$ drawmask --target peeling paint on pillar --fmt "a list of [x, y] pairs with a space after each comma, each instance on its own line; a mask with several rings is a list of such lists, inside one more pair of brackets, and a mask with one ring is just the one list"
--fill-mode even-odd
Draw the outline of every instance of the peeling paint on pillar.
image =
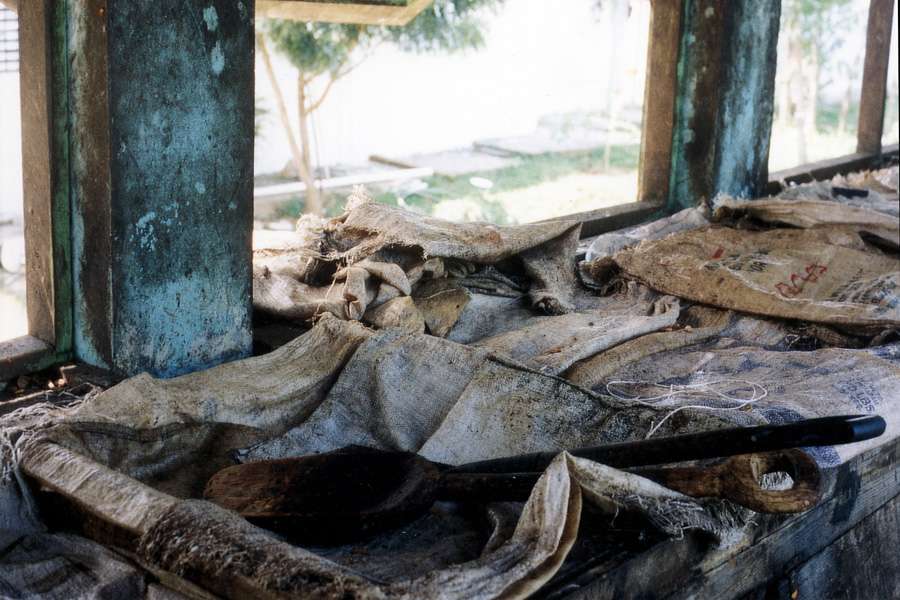
[[767, 178], [767, 160], [772, 121], [774, 83], [780, 4], [779, 0], [684, 0], [682, 37], [677, 72], [677, 90], [669, 205], [671, 211], [691, 206], [722, 192], [741, 197], [753, 197], [760, 194]]
[[[100, 51], [106, 64], [106, 114], [92, 120], [85, 117], [97, 112], [84, 92], [78, 113], [86, 123], [106, 119], [107, 139], [74, 123], [85, 139], [77, 147], [86, 171], [74, 177], [81, 184], [84, 209], [74, 211], [83, 272], [74, 286], [81, 291], [82, 319], [76, 318], [76, 338], [82, 340], [79, 356], [93, 363], [104, 363], [128, 375], [144, 371], [160, 376], [172, 376], [248, 355], [251, 348], [251, 266], [254, 63], [252, 4], [221, 0], [136, 2], [123, 0], [70, 2], [84, 13], [94, 37], [103, 37]], [[91, 228], [97, 225], [94, 209], [107, 207], [108, 250], [90, 248]], [[90, 161], [99, 143], [108, 150], [107, 167]], [[88, 295], [97, 287], [103, 288], [105, 273], [107, 289], [95, 303]], [[84, 45], [69, 52], [72, 57], [91, 53]], [[105, 179], [106, 187], [88, 182]], [[79, 90], [78, 74], [71, 87]]]

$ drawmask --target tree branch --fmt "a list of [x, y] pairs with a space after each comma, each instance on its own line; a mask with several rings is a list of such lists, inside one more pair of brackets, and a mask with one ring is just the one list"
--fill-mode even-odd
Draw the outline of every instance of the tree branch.
[[357, 68], [371, 55], [367, 52], [360, 60], [342, 70], [338, 69], [338, 70], [329, 74], [329, 80], [319, 97], [308, 105], [307, 112], [311, 113], [320, 107], [326, 98], [332, 87], [335, 82], [351, 73], [351, 72]]

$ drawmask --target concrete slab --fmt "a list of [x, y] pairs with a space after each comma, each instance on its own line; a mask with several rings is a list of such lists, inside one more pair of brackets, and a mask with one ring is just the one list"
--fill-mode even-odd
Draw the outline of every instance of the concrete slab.
[[[571, 133], [553, 133], [541, 131], [526, 135], [501, 138], [493, 138], [476, 141], [473, 146], [478, 150], [502, 156], [535, 156], [545, 154], [583, 153], [603, 148], [606, 143], [607, 137], [605, 132], [586, 130]], [[623, 132], [612, 132], [612, 143], [616, 145], [634, 143], [633, 136]]]
[[450, 177], [456, 177], [478, 172], [493, 171], [517, 165], [519, 161], [514, 157], [500, 156], [466, 148], [461, 148], [432, 153], [425, 153], [396, 158], [377, 155], [370, 156], [370, 161], [405, 168], [412, 168], [429, 167], [434, 169], [435, 175]]

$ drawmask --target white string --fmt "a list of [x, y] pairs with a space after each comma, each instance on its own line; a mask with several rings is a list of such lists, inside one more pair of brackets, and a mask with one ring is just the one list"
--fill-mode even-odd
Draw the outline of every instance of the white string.
[[[686, 409], [711, 410], [738, 410], [762, 400], [769, 393], [763, 385], [748, 380], [736, 379], [724, 379], [715, 381], [687, 384], [663, 384], [645, 381], [627, 380], [614, 380], [606, 383], [606, 392], [618, 399], [654, 408], [658, 408], [668, 402], [674, 402], [680, 396], [685, 400], [718, 398], [735, 404], [732, 406], [712, 406], [704, 404], [683, 404], [668, 412], [659, 422], [652, 425], [646, 436], [650, 438], [670, 418], [675, 414]], [[666, 392], [651, 396], [629, 395], [625, 390], [617, 390], [615, 386], [647, 386], [662, 389]], [[712, 386], [725, 384], [732, 390], [735, 384], [742, 384], [752, 389], [751, 397], [742, 397], [720, 391]]]

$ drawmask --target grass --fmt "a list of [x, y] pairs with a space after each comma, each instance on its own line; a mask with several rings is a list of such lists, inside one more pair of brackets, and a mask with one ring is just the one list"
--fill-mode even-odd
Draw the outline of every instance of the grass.
[[[376, 201], [390, 205], [400, 205], [431, 215], [437, 203], [463, 199], [474, 200], [480, 205], [482, 214], [487, 220], [502, 225], [511, 221], [506, 209], [490, 197], [500, 193], [526, 189], [574, 174], [601, 174], [605, 172], [603, 148], [589, 152], [566, 154], [549, 154], [522, 157], [518, 164], [498, 170], [471, 173], [458, 177], [435, 176], [424, 179], [428, 187], [422, 191], [402, 196], [393, 191], [385, 190], [375, 194]], [[610, 155], [610, 171], [633, 170], [637, 168], [639, 153], [639, 145], [613, 146]], [[326, 193], [324, 200], [327, 216], [334, 216], [342, 212], [346, 191]], [[277, 211], [278, 217], [293, 219], [299, 216], [303, 209], [303, 199], [298, 196], [284, 202]], [[493, 184], [490, 190], [480, 190], [469, 183], [472, 177], [480, 177], [490, 180]]]

